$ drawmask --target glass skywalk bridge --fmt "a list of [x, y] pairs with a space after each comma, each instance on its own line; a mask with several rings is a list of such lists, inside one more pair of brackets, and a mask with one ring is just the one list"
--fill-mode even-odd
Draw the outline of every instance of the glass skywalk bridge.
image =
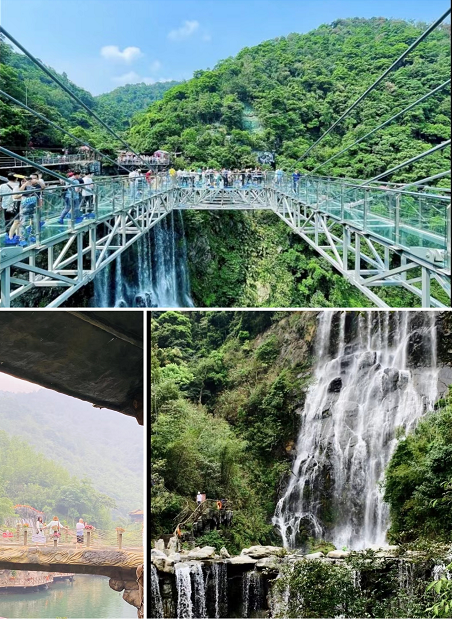
[[80, 200], [72, 197], [68, 216], [61, 220], [67, 186], [55, 184], [42, 190], [40, 202], [28, 224], [26, 243], [22, 246], [10, 245], [4, 232], [1, 238], [0, 259], [1, 305], [6, 307], [34, 287], [62, 287], [63, 291], [48, 306], [58, 306], [169, 213], [172, 209], [239, 210], [271, 209], [320, 254], [379, 307], [388, 307], [373, 287], [401, 286], [418, 296], [423, 307], [447, 307], [450, 294], [450, 197], [433, 193], [404, 191], [392, 185], [363, 186], [351, 181], [306, 176], [294, 181], [291, 176], [276, 177], [274, 173], [238, 173], [225, 176], [209, 173], [184, 173], [172, 178], [166, 173], [154, 176], [149, 184], [143, 178], [112, 177], [95, 179], [92, 204], [85, 203], [80, 212]]

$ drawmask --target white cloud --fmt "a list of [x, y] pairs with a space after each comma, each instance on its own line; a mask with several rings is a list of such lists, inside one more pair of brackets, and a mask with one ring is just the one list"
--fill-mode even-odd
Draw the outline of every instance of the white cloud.
[[211, 41], [212, 38], [210, 34], [204, 34], [202, 38], [202, 40], [207, 42]]
[[150, 68], [151, 72], [155, 72], [159, 70], [162, 66], [160, 61], [156, 60], [151, 63]]
[[120, 51], [119, 47], [114, 45], [109, 45], [101, 48], [101, 56], [108, 60], [120, 61], [130, 63], [144, 55], [138, 47], [127, 47], [122, 51]]
[[187, 20], [183, 24], [180, 28], [172, 30], [168, 34], [168, 38], [175, 41], [184, 39], [189, 37], [195, 33], [199, 28], [200, 25], [198, 21], [194, 20], [193, 21]]

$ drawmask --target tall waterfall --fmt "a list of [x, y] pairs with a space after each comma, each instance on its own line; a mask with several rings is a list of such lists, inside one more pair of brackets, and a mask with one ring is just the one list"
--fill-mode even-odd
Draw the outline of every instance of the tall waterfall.
[[213, 582], [214, 586], [215, 604], [214, 608], [215, 612], [215, 618], [227, 617], [228, 595], [227, 568], [224, 563], [214, 563], [211, 567]]
[[262, 576], [261, 572], [253, 571], [244, 572], [242, 583], [242, 610], [243, 618], [249, 618], [253, 612], [257, 612], [261, 610], [263, 605], [264, 594]]
[[94, 279], [94, 305], [101, 308], [114, 307], [193, 307], [190, 292], [190, 284], [187, 263], [187, 248], [182, 213], [177, 211], [176, 217], [173, 212], [153, 227], [148, 235], [143, 235], [132, 246], [104, 268]]
[[175, 569], [177, 592], [177, 618], [193, 618], [192, 592], [190, 570], [190, 565], [183, 563], [178, 563], [175, 565]]
[[151, 599], [150, 618], [163, 618], [163, 604], [161, 595], [160, 591], [159, 580], [157, 570], [154, 565], [151, 564]]
[[307, 393], [304, 409], [301, 413], [299, 436], [291, 476], [285, 493], [278, 503], [273, 521], [279, 530], [285, 547], [295, 548], [300, 545], [300, 533], [332, 541], [337, 548], [361, 549], [374, 544], [384, 544], [388, 522], [388, 509], [379, 484], [397, 443], [397, 429], [411, 430], [425, 411], [432, 408], [437, 396], [436, 337], [436, 312], [342, 312], [324, 311], [319, 314], [315, 349], [316, 361], [313, 383]]
[[207, 618], [205, 582], [204, 580], [203, 567], [201, 563], [195, 563], [192, 569], [194, 600], [194, 608], [193, 610], [195, 618]]

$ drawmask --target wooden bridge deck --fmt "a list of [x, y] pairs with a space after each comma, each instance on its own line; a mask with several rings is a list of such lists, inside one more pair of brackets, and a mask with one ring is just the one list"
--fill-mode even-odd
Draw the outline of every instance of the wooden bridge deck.
[[136, 568], [144, 563], [143, 549], [138, 547], [134, 549], [118, 549], [117, 547], [87, 548], [76, 549], [72, 546], [61, 545], [56, 548], [41, 546], [25, 546], [8, 545], [0, 547], [0, 569], [38, 571], [65, 572], [104, 575], [115, 579], [136, 580]]

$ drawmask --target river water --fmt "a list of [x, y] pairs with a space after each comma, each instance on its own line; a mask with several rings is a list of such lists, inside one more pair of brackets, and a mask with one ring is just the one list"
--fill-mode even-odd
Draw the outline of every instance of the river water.
[[0, 617], [11, 619], [48, 618], [101, 618], [105, 619], [114, 618], [137, 618], [137, 610], [122, 599], [122, 593], [116, 592], [109, 587], [107, 577], [84, 575], [75, 575], [73, 582], [65, 581], [53, 583], [46, 591], [0, 594]]

